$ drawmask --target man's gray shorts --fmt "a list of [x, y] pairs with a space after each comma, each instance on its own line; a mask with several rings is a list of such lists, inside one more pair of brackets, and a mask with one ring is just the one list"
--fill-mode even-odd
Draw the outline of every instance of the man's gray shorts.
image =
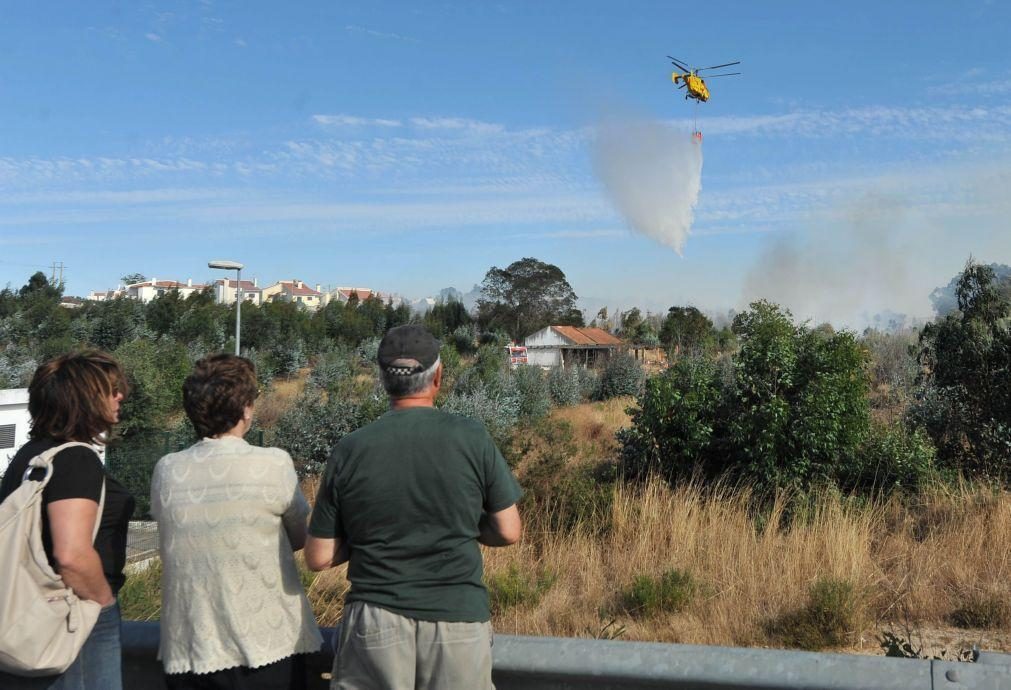
[[364, 602], [352, 602], [345, 608], [338, 649], [334, 661], [332, 690], [398, 690], [409, 689], [455, 690], [459, 689], [494, 690], [491, 680], [491, 650], [492, 636], [490, 623], [434, 622], [412, 619]]

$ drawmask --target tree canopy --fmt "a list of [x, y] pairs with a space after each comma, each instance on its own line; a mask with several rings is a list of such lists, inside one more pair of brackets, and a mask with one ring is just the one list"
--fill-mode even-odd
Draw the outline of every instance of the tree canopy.
[[576, 306], [577, 296], [560, 268], [528, 257], [512, 263], [504, 269], [493, 267], [487, 272], [481, 286], [481, 296], [477, 301], [479, 321], [483, 328], [505, 330], [514, 340], [519, 340], [549, 325], [583, 325], [583, 316]]

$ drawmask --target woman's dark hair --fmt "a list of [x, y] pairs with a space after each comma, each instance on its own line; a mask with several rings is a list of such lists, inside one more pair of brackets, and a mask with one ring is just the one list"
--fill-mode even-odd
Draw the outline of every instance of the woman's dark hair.
[[103, 435], [111, 431], [114, 423], [108, 408], [108, 399], [119, 393], [126, 395], [128, 388], [126, 377], [119, 363], [108, 354], [97, 350], [86, 350], [66, 354], [45, 362], [37, 368], [30, 383], [28, 408], [32, 421], [30, 437], [34, 439], [49, 438], [59, 441], [79, 441], [91, 443], [104, 443]]
[[232, 429], [242, 419], [245, 407], [252, 405], [258, 395], [258, 388], [255, 367], [249, 359], [229, 354], [219, 354], [202, 358], [195, 364], [193, 372], [186, 379], [183, 386], [183, 401], [185, 410], [197, 433], [202, 438], [213, 437]]

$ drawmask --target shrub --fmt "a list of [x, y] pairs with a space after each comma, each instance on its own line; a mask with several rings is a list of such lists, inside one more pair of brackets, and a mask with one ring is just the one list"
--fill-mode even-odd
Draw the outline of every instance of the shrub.
[[857, 628], [858, 604], [855, 587], [849, 581], [830, 577], [822, 577], [814, 582], [809, 591], [809, 600], [805, 606], [770, 621], [765, 629], [775, 640], [788, 647], [814, 651], [844, 645]]
[[308, 378], [309, 383], [323, 390], [334, 392], [347, 390], [356, 371], [357, 362], [352, 357], [350, 353], [342, 349], [336, 349], [322, 354], [317, 358]]
[[698, 583], [690, 573], [672, 568], [658, 577], [643, 575], [637, 576], [621, 595], [622, 606], [629, 615], [647, 617], [663, 613], [678, 613], [684, 610], [692, 601], [699, 589]]
[[692, 475], [699, 467], [712, 477], [724, 472], [725, 466], [712, 461], [720, 455], [711, 452], [715, 428], [719, 421], [719, 407], [722, 395], [718, 369], [711, 360], [699, 357], [682, 357], [661, 374], [648, 379], [637, 406], [631, 410], [632, 425], [617, 432], [622, 446], [622, 457], [625, 476], [631, 479], [644, 479], [653, 472], [671, 481]]
[[951, 622], [960, 628], [997, 629], [1004, 629], [1011, 625], [1011, 603], [1006, 592], [1002, 593], [991, 591], [983, 590], [970, 592], [963, 600], [960, 605], [950, 616]]
[[24, 388], [28, 386], [38, 363], [25, 349], [9, 344], [6, 349], [0, 352], [0, 389], [7, 388]]
[[459, 325], [452, 333], [449, 340], [455, 350], [460, 354], [464, 355], [476, 352], [477, 348], [475, 330], [472, 325]]
[[493, 613], [500, 613], [507, 609], [519, 606], [534, 606], [538, 604], [543, 596], [548, 592], [557, 580], [557, 576], [548, 570], [530, 571], [522, 571], [517, 564], [512, 564], [505, 572], [492, 574], [486, 577], [486, 585], [488, 589], [490, 606]]
[[303, 367], [307, 365], [307, 360], [304, 343], [301, 338], [291, 337], [274, 343], [269, 349], [271, 367], [277, 376], [291, 378]]
[[325, 396], [321, 392], [309, 389], [298, 397], [293, 405], [280, 418], [271, 443], [288, 451], [295, 463], [296, 469], [301, 476], [316, 474], [323, 470], [332, 448], [345, 435], [358, 428], [368, 421], [359, 405], [341, 396]]
[[374, 366], [377, 362], [379, 346], [381, 341], [381, 337], [375, 336], [362, 340], [358, 346], [358, 353], [364, 363]]
[[551, 401], [547, 379], [540, 367], [528, 366], [520, 366], [512, 371], [511, 377], [519, 397], [520, 405], [519, 411], [521, 417], [535, 419], [545, 416], [551, 408]]
[[580, 393], [583, 400], [593, 400], [598, 398], [600, 386], [600, 376], [595, 370], [585, 367], [575, 367], [578, 374]]
[[460, 371], [462, 364], [461, 358], [459, 352], [453, 347], [444, 343], [440, 349], [440, 359], [442, 363], [444, 371], [444, 376], [451, 378], [457, 376]]
[[548, 386], [552, 402], [559, 406], [569, 406], [579, 404], [582, 398], [580, 384], [580, 375], [578, 367], [565, 368], [557, 367], [552, 369], [548, 377]]
[[182, 385], [191, 368], [186, 348], [182, 345], [162, 337], [158, 341], [138, 340], [126, 343], [115, 351], [114, 356], [122, 364], [129, 381], [130, 391], [121, 406], [121, 421], [117, 426], [118, 432], [124, 436], [164, 428], [168, 416], [182, 409]]
[[510, 431], [518, 421], [520, 412], [520, 399], [515, 389], [489, 386], [475, 377], [476, 383], [466, 386], [454, 391], [442, 402], [441, 407], [444, 411], [472, 418], [482, 422], [500, 447], [508, 441]]
[[611, 357], [604, 368], [600, 381], [599, 396], [603, 400], [624, 396], [636, 396], [641, 392], [645, 379], [645, 373], [641, 363], [628, 353], [618, 353]]
[[869, 435], [851, 467], [844, 471], [842, 483], [853, 488], [868, 489], [877, 488], [914, 490], [936, 475], [935, 450], [928, 436], [920, 429], [909, 431], [901, 422], [888, 425], [872, 425]]

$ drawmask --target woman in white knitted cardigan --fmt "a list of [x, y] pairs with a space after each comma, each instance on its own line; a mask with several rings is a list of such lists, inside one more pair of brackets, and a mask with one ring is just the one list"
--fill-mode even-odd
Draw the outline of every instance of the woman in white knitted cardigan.
[[232, 355], [216, 355], [199, 360], [184, 385], [184, 407], [201, 440], [186, 450], [164, 456], [155, 466], [151, 491], [152, 512], [158, 523], [163, 569], [160, 656], [169, 690], [229, 688], [304, 689], [306, 675], [303, 654], [319, 651], [322, 641], [292, 555], [304, 545], [309, 507], [299, 488], [291, 458], [284, 450], [251, 446], [242, 439], [252, 423], [252, 407], [258, 392], [255, 370], [250, 360]]

